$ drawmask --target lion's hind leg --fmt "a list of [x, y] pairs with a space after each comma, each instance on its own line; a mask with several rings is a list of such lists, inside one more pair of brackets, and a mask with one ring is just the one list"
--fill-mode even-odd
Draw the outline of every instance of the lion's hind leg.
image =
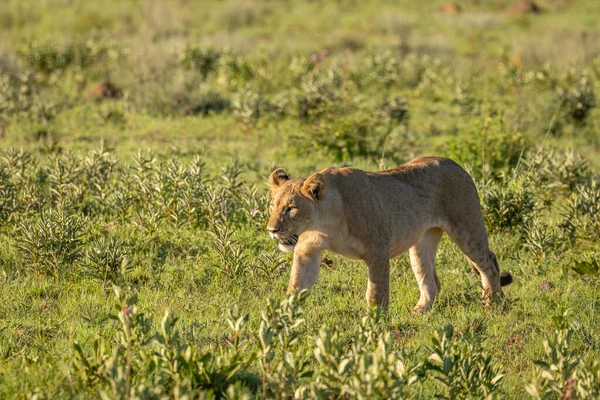
[[418, 242], [410, 248], [409, 253], [412, 268], [419, 286], [420, 296], [419, 301], [412, 311], [415, 313], [422, 313], [430, 309], [437, 295], [441, 289], [441, 285], [436, 272], [435, 265], [436, 252], [443, 233], [442, 229], [436, 228], [428, 229]]

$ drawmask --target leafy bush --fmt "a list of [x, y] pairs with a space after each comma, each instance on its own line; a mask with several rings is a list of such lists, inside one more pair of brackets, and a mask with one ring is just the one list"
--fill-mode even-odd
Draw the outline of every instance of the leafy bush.
[[384, 104], [383, 109], [386, 112], [387, 116], [393, 123], [407, 126], [410, 118], [409, 106], [408, 101], [406, 98], [398, 96], [389, 101]]
[[98, 240], [93, 242], [93, 248], [86, 250], [83, 262], [83, 272], [87, 275], [105, 283], [111, 282], [116, 282], [122, 270], [122, 266], [125, 261], [127, 254], [124, 248], [124, 243], [113, 237], [108, 238], [102, 237]]
[[517, 132], [508, 132], [501, 118], [485, 118], [467, 129], [465, 133], [453, 137], [443, 149], [446, 155], [463, 165], [468, 166], [472, 175], [477, 178], [498, 178], [501, 172], [505, 172], [517, 165], [522, 155], [529, 147], [529, 143], [523, 135]]
[[257, 122], [264, 113], [268, 110], [269, 106], [268, 102], [261, 93], [250, 90], [244, 90], [236, 95], [232, 102], [232, 107], [235, 117], [246, 125], [249, 125]]
[[541, 260], [545, 259], [549, 256], [557, 253], [561, 250], [563, 250], [566, 243], [562, 240], [562, 236], [557, 227], [538, 218], [530, 220], [523, 228], [523, 235], [524, 247], [528, 249], [537, 257]]
[[578, 355], [572, 347], [573, 330], [565, 328], [555, 331], [553, 336], [544, 340], [545, 359], [534, 361], [537, 366], [533, 382], [526, 386], [527, 393], [531, 396], [538, 399], [594, 399], [600, 397], [600, 363], [596, 360], [585, 361]]
[[[79, 68], [86, 68], [97, 64], [104, 65], [111, 61], [117, 60], [127, 52], [112, 43], [93, 40], [88, 40], [84, 42], [75, 42], [61, 48], [57, 44], [50, 41], [42, 42], [36, 41], [32, 41], [28, 43], [19, 50], [19, 54], [29, 68], [42, 75], [37, 78], [44, 81], [50, 75], [61, 72], [70, 67], [75, 66]], [[47, 81], [54, 81], [52, 78]]]
[[0, 116], [4, 118], [27, 112], [32, 107], [33, 101], [33, 85], [31, 76], [27, 74], [23, 74], [18, 77], [14, 77], [8, 74], [0, 74]]
[[213, 72], [217, 71], [219, 64], [220, 52], [212, 48], [192, 45], [188, 45], [184, 50], [180, 57], [180, 62], [184, 68], [190, 69], [198, 72], [204, 80]]
[[209, 91], [208, 92], [197, 95], [188, 94], [187, 92], [179, 93], [174, 96], [173, 103], [174, 112], [184, 115], [196, 115], [207, 116], [212, 113], [219, 113], [231, 109], [231, 104], [230, 100], [222, 96], [219, 92]]
[[71, 213], [66, 203], [59, 203], [57, 208], [48, 211], [44, 211], [38, 221], [29, 221], [23, 222], [19, 225], [17, 241], [17, 247], [20, 251], [27, 266], [37, 274], [41, 274], [53, 276], [57, 280], [62, 276], [73, 272], [74, 263], [81, 257], [84, 232], [84, 221], [79, 215]]
[[270, 86], [272, 78], [272, 64], [270, 61], [270, 57], [265, 51], [260, 51], [247, 55], [237, 55], [227, 52], [220, 57], [218, 82], [227, 89], [232, 90], [237, 90], [249, 86], [256, 88], [262, 88]]
[[421, 368], [422, 364], [408, 366], [402, 353], [395, 352], [392, 348], [393, 342], [389, 332], [383, 333], [382, 328], [383, 319], [378, 308], [370, 308], [367, 316], [363, 317], [360, 322], [358, 337], [345, 350], [338, 334], [325, 327], [320, 330], [314, 353], [321, 369], [312, 386], [312, 396], [319, 398], [342, 398], [346, 397], [355, 398], [391, 398], [396, 399], [409, 397], [409, 387], [417, 382], [425, 376]]
[[591, 180], [589, 162], [579, 154], [572, 151], [568, 151], [560, 152], [553, 149], [543, 151], [531, 152], [525, 153], [521, 163], [523, 170], [527, 172], [529, 177], [536, 185], [546, 198], [553, 198], [557, 195], [568, 195], [574, 191], [576, 187], [587, 183]]
[[75, 57], [73, 52], [70, 48], [64, 51], [59, 50], [55, 43], [47, 42], [39, 42], [33, 41], [21, 49], [21, 55], [27, 65], [35, 71], [47, 74], [64, 69], [74, 62]]
[[300, 92], [297, 99], [297, 111], [299, 118], [309, 121], [315, 121], [331, 112], [335, 112], [341, 100], [341, 77], [333, 69], [329, 69], [324, 77], [316, 73], [308, 75], [303, 79]]
[[596, 99], [593, 84], [588, 76], [582, 76], [578, 82], [573, 87], [559, 87], [557, 90], [557, 98], [559, 103], [562, 103], [563, 114], [567, 122], [582, 124], [586, 121], [590, 112], [596, 105]]
[[581, 185], [576, 188], [575, 192], [568, 197], [562, 209], [562, 221], [560, 225], [568, 234], [573, 245], [581, 239], [600, 238], [600, 185], [597, 181], [592, 180], [589, 185]]
[[212, 250], [216, 255], [218, 260], [215, 265], [217, 269], [229, 279], [235, 279], [249, 270], [250, 266], [246, 255], [244, 251], [244, 247], [231, 238], [232, 234], [231, 227], [226, 225], [214, 224], [212, 232], [214, 236], [214, 240]]
[[390, 52], [384, 52], [386, 53], [372, 55], [365, 60], [365, 68], [367, 76], [372, 80], [378, 83], [385, 91], [398, 80], [400, 75], [397, 61]]
[[445, 391], [441, 398], [450, 399], [493, 398], [503, 378], [498, 364], [493, 363], [491, 356], [482, 351], [478, 343], [464, 343], [458, 344], [453, 340], [454, 331], [452, 326], [447, 326], [439, 329], [432, 340], [431, 356], [429, 358], [429, 364], [430, 374], [434, 374], [434, 379], [444, 387]]
[[476, 345], [455, 343], [451, 326], [440, 329], [432, 341], [431, 356], [425, 361], [410, 365], [404, 353], [396, 351], [390, 333], [383, 330], [380, 310], [374, 307], [360, 320], [358, 336], [349, 343], [343, 343], [338, 334], [325, 327], [321, 329], [314, 348], [314, 356], [318, 364], [317, 369], [308, 363], [309, 355], [299, 350], [299, 342], [304, 332], [303, 305], [307, 297], [307, 291], [295, 293], [278, 302], [271, 299], [264, 310], [255, 336], [248, 336], [244, 329], [249, 318], [236, 307], [228, 312], [227, 322], [231, 331], [218, 350], [207, 348], [201, 349], [191, 342], [185, 343], [176, 327], [177, 319], [167, 310], [157, 333], [153, 333], [151, 320], [138, 310], [137, 297], [128, 289], [114, 286], [116, 300], [111, 317], [118, 322], [116, 339], [111, 349], [104, 339], [96, 338], [91, 352], [75, 342], [74, 374], [82, 386], [97, 390], [102, 397], [123, 397], [147, 394], [158, 396], [186, 396], [193, 393], [219, 397], [239, 393], [249, 396], [297, 398], [385, 398], [400, 399], [414, 396], [413, 385], [429, 378], [440, 383], [445, 387], [443, 398], [491, 397], [497, 393], [503, 376], [490, 357]]
[[523, 227], [533, 216], [535, 202], [534, 204], [535, 193], [532, 188], [532, 182], [527, 179], [518, 179], [512, 178], [507, 175], [501, 175], [498, 183], [491, 181], [486, 182], [479, 185], [479, 192], [481, 200], [482, 209], [488, 229], [492, 232], [504, 232]]
[[0, 164], [0, 220], [3, 224], [7, 222], [17, 208], [17, 190], [15, 186], [12, 182], [5, 166]]

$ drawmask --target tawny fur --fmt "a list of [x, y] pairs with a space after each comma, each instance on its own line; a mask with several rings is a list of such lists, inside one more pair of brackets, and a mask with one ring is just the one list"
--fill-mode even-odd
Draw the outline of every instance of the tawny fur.
[[[280, 240], [282, 250], [295, 251], [288, 291], [311, 288], [317, 280], [322, 250], [329, 250], [351, 259], [366, 261], [369, 279], [366, 295], [367, 300], [383, 307], [389, 306], [389, 260], [408, 250], [413, 271], [419, 286], [420, 297], [414, 311], [421, 312], [430, 309], [441, 288], [435, 265], [436, 250], [445, 231], [467, 257], [470, 265], [480, 275], [486, 301], [490, 300], [502, 293], [499, 269], [495, 255], [490, 250], [476, 187], [468, 173], [452, 160], [434, 157], [420, 157], [394, 169], [378, 172], [368, 172], [351, 168], [328, 168], [307, 178], [290, 179], [283, 169], [275, 170], [269, 179], [272, 194], [271, 215], [267, 227], [272, 236]], [[510, 283], [510, 274], [505, 274], [501, 283]]]

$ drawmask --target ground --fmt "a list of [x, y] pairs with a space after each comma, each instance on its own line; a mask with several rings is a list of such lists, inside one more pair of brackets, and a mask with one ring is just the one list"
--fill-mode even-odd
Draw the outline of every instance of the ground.
[[[534, 360], [548, 360], [543, 341], [570, 330], [570, 355], [581, 360], [581, 372], [568, 372], [555, 383], [563, 395], [595, 368], [588, 364], [600, 357], [599, 321], [600, 157], [600, 116], [597, 94], [600, 89], [600, 10], [595, 1], [465, 2], [360, 1], [348, 2], [210, 1], [9, 1], [0, 10], [0, 371], [0, 398], [90, 397], [104, 391], [110, 398], [142, 396], [143, 384], [173, 398], [179, 390], [248, 393], [260, 397], [284, 397], [289, 386], [298, 390], [296, 397], [340, 394], [343, 384], [325, 390], [320, 383], [333, 382], [316, 351], [320, 329], [325, 326], [339, 334], [339, 349], [370, 360], [379, 338], [408, 367], [421, 365], [424, 372], [416, 384], [402, 383], [402, 397], [467, 396], [435, 382], [435, 332], [451, 323], [457, 354], [469, 343], [480, 343], [471, 356], [490, 355], [492, 366], [480, 387], [490, 387], [493, 376], [505, 375], [492, 392], [502, 398], [524, 398], [530, 382], [547, 389]], [[304, 323], [285, 331], [285, 305], [268, 307], [268, 298], [283, 302], [291, 258], [279, 252], [265, 230], [268, 196], [267, 175], [278, 166], [294, 176], [304, 176], [329, 166], [352, 166], [372, 170], [393, 167], [421, 155], [448, 156], [465, 166], [477, 183], [491, 241], [502, 270], [512, 271], [515, 283], [505, 288], [505, 300], [487, 310], [480, 301], [479, 281], [456, 246], [445, 236], [438, 252], [438, 272], [443, 288], [432, 311], [423, 317], [410, 315], [419, 295], [407, 254], [393, 261], [390, 312], [378, 319], [365, 307], [366, 266], [326, 253], [318, 283], [302, 304]], [[225, 319], [235, 307], [250, 317], [240, 336], [245, 340], [238, 371], [228, 376], [225, 361], [203, 376], [201, 354], [215, 354], [236, 336]], [[160, 347], [161, 321], [166, 311], [178, 317], [179, 342], [189, 343], [196, 365], [173, 373]], [[283, 378], [276, 369], [286, 352], [306, 361], [313, 379], [296, 371]], [[83, 373], [74, 342], [91, 361], [96, 337], [107, 340], [107, 353]], [[260, 361], [266, 350], [260, 334], [266, 330], [278, 332], [271, 369]], [[127, 296], [137, 294], [136, 306], [113, 293], [113, 284], [124, 289]], [[368, 389], [348, 386], [345, 397], [365, 397]], [[340, 376], [362, 382], [361, 371], [350, 368]], [[378, 339], [353, 347], [366, 330]], [[225, 377], [222, 385], [201, 380], [210, 375]], [[146, 331], [141, 315], [153, 319]], [[128, 327], [144, 334], [128, 337]], [[285, 343], [298, 330], [297, 342]], [[364, 328], [373, 319], [378, 328]]]

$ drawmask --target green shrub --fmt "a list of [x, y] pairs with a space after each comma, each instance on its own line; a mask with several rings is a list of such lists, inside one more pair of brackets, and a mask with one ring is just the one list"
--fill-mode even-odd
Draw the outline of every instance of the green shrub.
[[21, 49], [20, 54], [28, 66], [35, 71], [41, 73], [48, 74], [59, 70], [63, 70], [74, 62], [75, 58], [74, 52], [70, 49], [64, 50], [60, 50], [57, 45], [51, 42], [42, 42], [32, 41]]
[[180, 57], [180, 62], [183, 67], [198, 72], [201, 76], [203, 80], [206, 80], [208, 76], [218, 70], [219, 62], [219, 58], [221, 57], [221, 53], [214, 48], [191, 45], [187, 45]]
[[535, 202], [534, 204], [535, 195], [532, 182], [528, 179], [515, 179], [503, 174], [500, 178], [498, 183], [491, 181], [486, 182], [479, 185], [479, 192], [481, 200], [482, 209], [488, 230], [492, 232], [506, 232], [516, 229], [520, 229], [533, 217]]
[[273, 67], [271, 61], [271, 57], [265, 51], [260, 51], [247, 55], [235, 55], [229, 52], [223, 54], [220, 58], [219, 73], [218, 82], [224, 87], [229, 90], [235, 91], [249, 86], [254, 88], [263, 89], [271, 86]]
[[400, 75], [398, 63], [395, 57], [389, 52], [385, 52], [382, 54], [376, 54], [366, 58], [365, 65], [365, 71], [369, 79], [373, 80], [384, 89], [384, 93], [392, 85], [398, 81]]
[[17, 209], [17, 189], [11, 180], [7, 169], [4, 165], [0, 165], [0, 220], [2, 224], [9, 222], [10, 218]]
[[262, 93], [247, 89], [237, 94], [232, 101], [232, 107], [234, 115], [237, 119], [246, 125], [255, 124], [269, 108], [268, 100], [264, 97]]
[[467, 128], [465, 132], [452, 137], [440, 150], [444, 151], [445, 155], [463, 165], [468, 166], [471, 173], [475, 178], [498, 178], [501, 173], [517, 166], [522, 155], [530, 145], [528, 140], [519, 132], [509, 132], [506, 127], [501, 117], [495, 118], [486, 118]]
[[332, 112], [339, 111], [338, 107], [342, 97], [341, 90], [341, 77], [333, 69], [329, 69], [324, 77], [316, 73], [308, 75], [303, 79], [300, 92], [297, 98], [297, 111], [299, 118], [308, 121], [314, 121]]
[[267, 398], [384, 398], [401, 399], [416, 396], [413, 385], [426, 379], [441, 383], [445, 388], [443, 398], [493, 397], [499, 388], [503, 376], [487, 354], [476, 345], [455, 343], [451, 326], [439, 330], [432, 342], [431, 355], [428, 360], [414, 364], [407, 362], [405, 353], [394, 350], [394, 339], [383, 329], [383, 317], [379, 309], [373, 308], [360, 320], [358, 335], [349, 343], [342, 342], [338, 334], [325, 327], [321, 329], [313, 350], [318, 367], [308, 363], [310, 355], [299, 349], [300, 338], [304, 335], [303, 305], [307, 297], [307, 291], [291, 294], [280, 302], [270, 299], [262, 315], [255, 335], [247, 335], [248, 315], [241, 315], [237, 306], [229, 311], [227, 321], [231, 331], [218, 349], [202, 348], [191, 342], [185, 342], [176, 326], [177, 318], [167, 311], [157, 332], [153, 332], [151, 320], [138, 310], [137, 297], [130, 289], [114, 286], [116, 300], [111, 316], [117, 323], [116, 340], [109, 342], [97, 337], [91, 351], [74, 342], [75, 356], [72, 368], [78, 384], [98, 392], [103, 397], [144, 395], [180, 397], [194, 393], [209, 396], [240, 395]]
[[70, 209], [63, 203], [58, 203], [56, 208], [42, 213], [38, 220], [23, 221], [18, 227], [17, 248], [22, 256], [26, 267], [38, 274], [53, 276], [55, 280], [74, 272], [75, 263], [79, 260], [82, 254], [82, 248], [84, 233], [84, 220]]
[[454, 328], [449, 325], [439, 329], [432, 340], [431, 355], [428, 362], [429, 374], [433, 374], [435, 380], [444, 387], [444, 394], [439, 398], [450, 399], [491, 398], [495, 398], [501, 382], [504, 376], [500, 371], [500, 366], [492, 361], [491, 356], [482, 351], [478, 343], [467, 342], [457, 343], [454, 339]]
[[566, 328], [555, 331], [554, 335], [544, 340], [544, 349], [545, 355], [544, 359], [535, 361], [537, 366], [533, 382], [526, 386], [527, 393], [531, 396], [538, 399], [594, 399], [600, 397], [600, 363], [596, 360], [591, 360], [587, 362], [580, 357], [572, 347], [573, 330]]
[[196, 115], [207, 116], [212, 113], [219, 113], [231, 109], [231, 104], [230, 100], [222, 96], [219, 92], [210, 91], [197, 95], [190, 94], [186, 92], [178, 93], [174, 96], [172, 105], [173, 109], [173, 113], [185, 115]]
[[565, 242], [561, 232], [556, 226], [539, 218], [531, 219], [522, 229], [524, 246], [526, 248], [539, 259], [543, 260], [564, 250], [567, 243]]
[[562, 110], [566, 122], [581, 124], [586, 121], [590, 112], [596, 105], [596, 99], [593, 84], [590, 78], [586, 76], [582, 76], [577, 83], [570, 87], [559, 87], [557, 90], [557, 100], [561, 105]]
[[98, 240], [93, 241], [93, 247], [86, 250], [83, 260], [83, 270], [84, 275], [91, 277], [105, 283], [112, 283], [117, 281], [123, 264], [127, 255], [124, 243], [113, 237], [107, 238], [103, 236]]
[[384, 104], [383, 109], [390, 121], [395, 124], [407, 126], [410, 119], [410, 113], [408, 101], [406, 98], [398, 96], [389, 101]]
[[26, 113], [32, 106], [34, 100], [33, 97], [33, 83], [30, 74], [23, 74], [17, 78], [11, 76], [7, 74], [0, 74], [0, 119], [0, 124], [5, 118], [17, 115], [21, 113]]
[[589, 185], [580, 185], [575, 190], [566, 200], [561, 212], [562, 220], [560, 226], [567, 232], [572, 244], [575, 244], [582, 239], [596, 239], [600, 238], [600, 185], [597, 181], [592, 180]]
[[572, 151], [566, 151], [560, 152], [553, 149], [534, 152], [526, 152], [521, 161], [522, 168], [528, 175], [538, 189], [542, 193], [546, 200], [553, 198], [557, 195], [563, 195], [567, 196], [571, 193], [579, 186], [588, 183], [591, 178], [591, 174], [589, 162], [579, 154]]

